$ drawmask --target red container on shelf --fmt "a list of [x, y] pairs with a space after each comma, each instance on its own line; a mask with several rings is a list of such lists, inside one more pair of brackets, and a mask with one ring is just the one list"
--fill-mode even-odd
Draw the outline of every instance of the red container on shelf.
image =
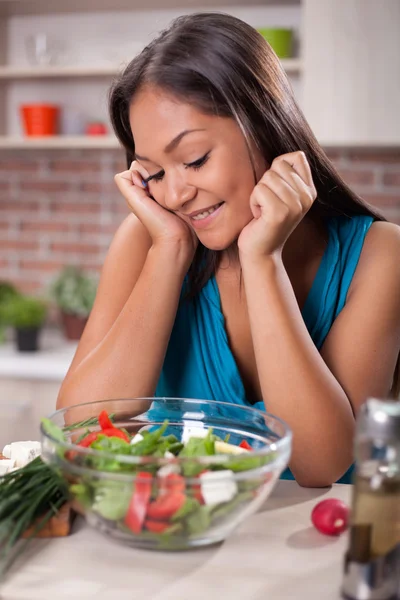
[[60, 111], [59, 106], [46, 104], [31, 104], [29, 105], [23, 105], [20, 107], [25, 135], [30, 136], [50, 136], [58, 134], [58, 127]]

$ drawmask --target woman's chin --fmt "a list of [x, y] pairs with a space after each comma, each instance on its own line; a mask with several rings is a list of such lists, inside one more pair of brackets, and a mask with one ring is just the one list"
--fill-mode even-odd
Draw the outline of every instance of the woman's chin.
[[199, 237], [199, 240], [203, 246], [212, 251], [216, 251], [220, 252], [226, 250], [231, 247], [235, 242], [236, 244], [237, 239], [218, 239], [213, 237], [213, 238], [204, 235], [204, 239]]

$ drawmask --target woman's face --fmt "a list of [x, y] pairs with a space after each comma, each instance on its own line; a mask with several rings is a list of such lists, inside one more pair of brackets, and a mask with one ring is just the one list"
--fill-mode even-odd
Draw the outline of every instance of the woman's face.
[[[193, 228], [202, 244], [210, 249], [223, 250], [229, 247], [252, 218], [249, 199], [255, 185], [254, 174], [247, 145], [239, 127], [233, 119], [206, 115], [191, 105], [183, 102], [157, 89], [147, 87], [138, 94], [130, 107], [130, 123], [135, 144], [136, 158], [149, 174], [148, 184], [150, 193], [160, 205], [176, 214]], [[267, 167], [261, 156], [253, 151], [256, 161], [255, 165], [257, 182]]]

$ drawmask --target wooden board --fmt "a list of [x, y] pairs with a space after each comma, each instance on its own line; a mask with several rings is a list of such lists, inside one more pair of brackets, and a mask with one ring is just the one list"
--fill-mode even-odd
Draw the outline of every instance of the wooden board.
[[[67, 501], [61, 508], [56, 516], [52, 517], [40, 531], [36, 533], [34, 537], [40, 538], [63, 537], [70, 534], [75, 513], [72, 509], [71, 504]], [[32, 534], [33, 526], [26, 531], [23, 535], [25, 538]]]
[[[34, 537], [40, 538], [63, 537], [70, 534], [73, 521], [77, 513], [73, 510], [70, 502], [66, 502], [60, 509], [57, 515], [53, 516], [40, 531], [37, 532]], [[25, 538], [31, 535], [35, 527], [33, 526], [24, 532], [22, 537]], [[1, 452], [0, 454], [0, 460], [5, 459]]]

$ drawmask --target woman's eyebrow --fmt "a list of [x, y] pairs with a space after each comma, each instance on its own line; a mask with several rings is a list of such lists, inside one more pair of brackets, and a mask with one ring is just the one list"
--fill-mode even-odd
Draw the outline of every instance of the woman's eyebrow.
[[[205, 131], [205, 129], [194, 129], [190, 130], [185, 130], [178, 134], [172, 141], [168, 143], [164, 150], [164, 152], [168, 154], [174, 150], [185, 136], [191, 133], [201, 131]], [[143, 157], [135, 153], [135, 159], [148, 162], [152, 162], [151, 160], [146, 157]]]

